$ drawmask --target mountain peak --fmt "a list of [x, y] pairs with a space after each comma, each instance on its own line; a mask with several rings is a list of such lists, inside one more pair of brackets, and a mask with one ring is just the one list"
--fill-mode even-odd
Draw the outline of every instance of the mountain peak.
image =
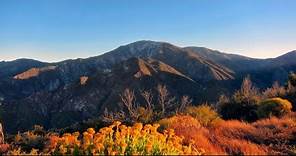
[[136, 41], [128, 44], [125, 46], [141, 46], [145, 45], [149, 46], [154, 45], [158, 46], [164, 44], [169, 44], [171, 43], [160, 41], [146, 40], [138, 40], [140, 41]]
[[128, 50], [131, 54], [135, 54], [141, 52], [145, 52], [150, 54], [151, 55], [152, 53], [159, 52], [162, 47], [170, 47], [177, 48], [177, 47], [171, 44], [166, 42], [162, 42], [147, 40], [140, 40], [142, 41], [137, 41], [120, 47], [118, 48], [123, 48], [128, 49]]

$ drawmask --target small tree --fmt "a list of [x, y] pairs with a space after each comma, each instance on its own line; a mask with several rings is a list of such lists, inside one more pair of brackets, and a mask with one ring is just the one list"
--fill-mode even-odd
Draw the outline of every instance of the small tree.
[[186, 109], [185, 108], [192, 104], [192, 99], [189, 98], [189, 96], [182, 96], [180, 102], [179, 109], [178, 107], [177, 112], [182, 112]]
[[144, 99], [144, 100], [146, 104], [146, 108], [151, 111], [152, 111], [154, 106], [153, 107], [152, 101], [153, 103], [153, 96], [151, 92], [152, 91], [142, 91], [141, 94]]
[[273, 86], [271, 88], [267, 88], [263, 93], [263, 97], [266, 98], [282, 97], [283, 96], [286, 94], [286, 89], [282, 86], [280, 86], [278, 82], [274, 82]]
[[124, 121], [126, 119], [126, 115], [125, 114], [123, 110], [122, 112], [122, 110], [115, 113], [111, 112], [110, 113], [106, 107], [104, 110], [103, 116], [102, 114], [101, 119], [103, 122], [112, 123], [115, 121]]
[[120, 95], [121, 100], [122, 104], [126, 107], [130, 116], [133, 121], [136, 121], [138, 117], [137, 111], [136, 98], [134, 92], [129, 89], [125, 89], [123, 93], [121, 94]]
[[154, 113], [153, 110], [148, 108], [143, 107], [139, 106], [141, 107], [138, 107], [137, 111], [138, 115], [138, 117], [137, 121], [143, 123], [151, 123], [153, 121], [154, 117], [154, 115], [153, 117]]
[[260, 99], [260, 97], [259, 90], [254, 86], [253, 85], [251, 80], [249, 76], [247, 76], [243, 81], [241, 87], [241, 89], [235, 92], [234, 97], [235, 102], [240, 103], [244, 103], [250, 105], [251, 105], [259, 103]]
[[153, 112], [154, 108], [153, 101], [153, 96], [151, 92], [152, 91], [141, 91], [141, 95], [143, 98], [145, 103], [145, 107], [142, 106], [137, 109], [137, 111], [139, 115], [138, 121], [142, 122], [143, 123], [148, 123], [152, 121], [154, 117], [153, 114], [154, 116], [154, 110]]
[[260, 103], [259, 107], [258, 108], [257, 113], [260, 118], [266, 118], [271, 116], [275, 116], [279, 117], [285, 115], [287, 113], [291, 112], [292, 106], [291, 102], [290, 102], [287, 100], [280, 98], [270, 98], [272, 99], [268, 99]]
[[164, 116], [167, 110], [167, 109], [171, 108], [173, 103], [175, 99], [170, 97], [169, 93], [166, 87], [167, 86], [162, 85], [158, 85], [157, 87], [158, 97], [158, 102], [161, 107], [161, 115]]

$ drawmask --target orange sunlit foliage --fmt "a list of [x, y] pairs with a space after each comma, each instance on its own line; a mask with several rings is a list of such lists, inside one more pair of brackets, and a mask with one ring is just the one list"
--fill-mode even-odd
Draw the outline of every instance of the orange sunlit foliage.
[[194, 146], [205, 150], [205, 154], [230, 154], [255, 155], [278, 154], [284, 154], [279, 151], [291, 151], [292, 147], [287, 144], [295, 139], [296, 129], [296, 118], [290, 117], [264, 119], [253, 123], [246, 123], [241, 121], [235, 120], [221, 121], [210, 127], [204, 127], [199, 124], [195, 118], [188, 116], [175, 116], [173, 117], [161, 120], [159, 123], [169, 129], [171, 128], [175, 130], [176, 135], [184, 137], [184, 141], [190, 142], [192, 139], [194, 142]]

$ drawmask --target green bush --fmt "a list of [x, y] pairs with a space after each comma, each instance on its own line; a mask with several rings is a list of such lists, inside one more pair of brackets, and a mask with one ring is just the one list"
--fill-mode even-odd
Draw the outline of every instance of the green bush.
[[291, 102], [290, 102], [287, 100], [280, 98], [270, 98], [272, 99], [268, 99], [260, 103], [258, 107], [257, 112], [259, 118], [266, 118], [271, 116], [275, 116], [279, 117], [284, 115], [285, 114], [289, 112], [291, 112], [292, 106]]
[[183, 112], [187, 115], [189, 115], [191, 116], [199, 121], [201, 125], [205, 126], [209, 126], [221, 120], [218, 113], [210, 106], [206, 105], [203, 105], [199, 106], [192, 106], [186, 107], [185, 111]]
[[256, 113], [257, 107], [257, 105], [253, 104], [241, 103], [237, 103], [233, 101], [228, 101], [230, 102], [220, 103], [217, 105], [220, 116], [221, 115], [223, 119], [230, 120], [234, 119], [248, 121], [253, 122], [251, 121], [256, 121], [258, 118]]
[[240, 89], [238, 90], [229, 98], [225, 96], [221, 96], [217, 104], [218, 111], [224, 119], [235, 119], [249, 121], [253, 121], [257, 120], [257, 116], [256, 112], [258, 104], [262, 98], [260, 93], [258, 89], [253, 85], [250, 79], [250, 77], [246, 77], [243, 81], [243, 82]]

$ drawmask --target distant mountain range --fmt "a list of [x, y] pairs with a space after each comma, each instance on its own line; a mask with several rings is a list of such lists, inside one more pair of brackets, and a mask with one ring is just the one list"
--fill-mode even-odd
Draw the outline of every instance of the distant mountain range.
[[119, 110], [119, 95], [124, 89], [129, 88], [135, 90], [136, 95], [142, 90], [150, 90], [153, 92], [158, 84], [166, 85], [171, 94], [177, 98], [186, 95], [191, 96], [196, 104], [204, 102], [214, 102], [222, 94], [229, 94], [239, 87], [243, 78], [248, 75], [259, 88], [265, 88], [271, 85], [275, 80], [284, 84], [290, 71], [296, 71], [296, 51], [293, 51], [279, 57], [270, 59], [255, 59], [243, 56], [225, 53], [201, 47], [178, 47], [168, 43], [151, 41], [138, 41], [118, 48], [99, 56], [83, 59], [67, 60], [55, 63], [48, 63], [27, 59], [23, 59], [7, 62], [0, 62], [0, 115], [5, 127], [8, 132], [14, 132], [27, 129], [31, 127], [35, 124], [40, 124], [48, 128], [64, 127], [80, 121], [96, 117], [102, 114], [105, 109], [115, 111]]

